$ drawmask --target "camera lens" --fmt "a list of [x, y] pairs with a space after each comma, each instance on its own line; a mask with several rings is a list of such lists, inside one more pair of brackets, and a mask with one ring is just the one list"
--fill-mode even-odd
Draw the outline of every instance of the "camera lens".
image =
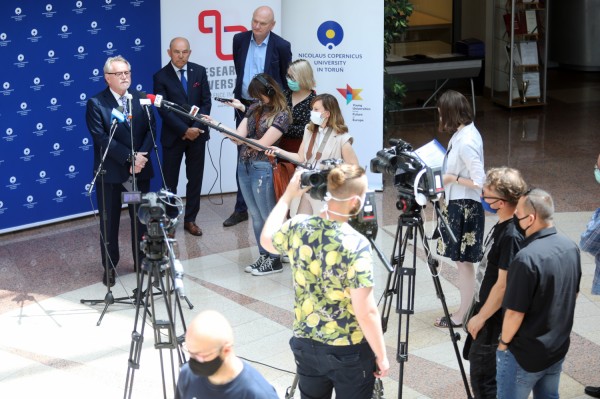
[[309, 187], [314, 187], [324, 183], [326, 178], [321, 174], [323, 172], [315, 170], [310, 170], [312, 171], [307, 171], [302, 173], [301, 178], [301, 186], [306, 187], [311, 186]]
[[317, 173], [312, 174], [309, 178], [311, 186], [315, 187], [320, 185], [324, 183], [325, 181], [324, 176], [317, 172]]

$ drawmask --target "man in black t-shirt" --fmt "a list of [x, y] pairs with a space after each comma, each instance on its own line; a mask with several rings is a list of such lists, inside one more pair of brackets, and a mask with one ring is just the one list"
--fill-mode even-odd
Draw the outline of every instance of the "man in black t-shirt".
[[470, 365], [470, 379], [475, 398], [496, 398], [496, 350], [502, 323], [501, 305], [506, 286], [507, 269], [520, 248], [524, 236], [514, 227], [513, 218], [519, 197], [526, 191], [526, 184], [518, 170], [503, 167], [490, 169], [487, 173], [486, 181], [483, 187], [482, 203], [486, 211], [497, 214], [498, 222], [489, 233], [485, 241], [484, 256], [478, 267], [477, 271], [473, 310], [474, 316], [465, 324], [469, 334], [467, 341], [472, 341], [467, 352]]
[[579, 249], [575, 243], [558, 233], [553, 224], [554, 205], [551, 196], [543, 190], [533, 189], [519, 200], [515, 215], [515, 224], [522, 228], [526, 238], [521, 249], [509, 267], [506, 292], [503, 301], [505, 312], [497, 354], [497, 382], [499, 399], [525, 399], [533, 389], [534, 398], [557, 398], [562, 364], [569, 347], [575, 307], [581, 276], [581, 266]]

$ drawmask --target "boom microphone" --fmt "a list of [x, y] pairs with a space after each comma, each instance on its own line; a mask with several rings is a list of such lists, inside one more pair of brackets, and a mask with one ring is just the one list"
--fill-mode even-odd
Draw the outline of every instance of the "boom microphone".
[[161, 108], [162, 104], [163, 104], [170, 107], [175, 107], [180, 109], [184, 108], [180, 105], [166, 100], [164, 100], [162, 95], [147, 94], [146, 96], [150, 99], [155, 107]]

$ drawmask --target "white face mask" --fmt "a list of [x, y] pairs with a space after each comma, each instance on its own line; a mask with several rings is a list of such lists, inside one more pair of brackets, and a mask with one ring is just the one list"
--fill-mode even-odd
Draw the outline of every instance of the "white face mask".
[[[330, 213], [334, 214], [338, 216], [346, 217], [350, 217], [355, 216], [359, 214], [362, 208], [363, 200], [360, 196], [356, 195], [347, 198], [341, 199], [333, 197], [328, 191], [323, 199], [325, 203], [323, 207], [323, 211], [327, 214]], [[357, 197], [361, 204], [356, 212], [351, 214], [342, 214], [328, 209], [327, 202], [331, 200], [337, 201], [339, 202], [348, 201]]]
[[324, 119], [321, 113], [315, 111], [311, 111], [310, 115], [310, 119], [312, 123], [319, 126], [323, 123]]

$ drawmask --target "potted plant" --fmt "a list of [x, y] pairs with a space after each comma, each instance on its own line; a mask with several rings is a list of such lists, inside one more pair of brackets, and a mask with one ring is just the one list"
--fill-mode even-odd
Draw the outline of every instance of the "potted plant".
[[[391, 51], [393, 43], [399, 40], [406, 31], [408, 26], [408, 19], [413, 11], [413, 5], [407, 0], [384, 0], [384, 63]], [[406, 90], [406, 86], [397, 78], [392, 75], [390, 76], [384, 68], [384, 126], [387, 127], [390, 117], [390, 112], [399, 110], [402, 106], [402, 101], [405, 96]]]

